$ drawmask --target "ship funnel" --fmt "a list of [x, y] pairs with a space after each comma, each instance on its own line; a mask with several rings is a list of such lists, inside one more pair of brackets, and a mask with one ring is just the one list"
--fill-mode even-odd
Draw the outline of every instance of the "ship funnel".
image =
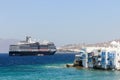
[[31, 43], [32, 41], [30, 36], [26, 36], [26, 42]]

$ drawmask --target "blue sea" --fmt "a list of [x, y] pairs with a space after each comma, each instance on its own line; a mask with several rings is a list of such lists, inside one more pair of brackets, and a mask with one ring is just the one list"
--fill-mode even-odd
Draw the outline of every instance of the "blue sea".
[[74, 59], [74, 54], [63, 53], [59, 54], [56, 53], [55, 55], [47, 56], [15, 56], [8, 56], [8, 54], [0, 54], [0, 80], [120, 80], [120, 71], [105, 71], [89, 69], [84, 69], [70, 68], [66, 68], [66, 64], [68, 63], [72, 63]]

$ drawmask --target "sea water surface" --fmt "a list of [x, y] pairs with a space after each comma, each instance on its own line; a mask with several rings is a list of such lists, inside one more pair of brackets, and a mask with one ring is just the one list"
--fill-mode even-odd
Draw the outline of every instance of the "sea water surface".
[[65, 64], [66, 65], [68, 63], [72, 63], [74, 59], [74, 55], [76, 54], [68, 54], [63, 53], [59, 54], [56, 53], [55, 55], [47, 56], [8, 56], [8, 54], [0, 54], [0, 80], [120, 80], [120, 71], [105, 71], [89, 69], [82, 69], [70, 68], [66, 68]]

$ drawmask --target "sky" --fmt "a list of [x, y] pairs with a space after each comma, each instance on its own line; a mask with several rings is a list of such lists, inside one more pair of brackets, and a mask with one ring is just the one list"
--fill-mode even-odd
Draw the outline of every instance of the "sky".
[[0, 0], [0, 38], [7, 39], [23, 39], [28, 35], [34, 38], [41, 40], [48, 40], [53, 41], [57, 46], [61, 45], [75, 43], [93, 43], [106, 41], [116, 39], [120, 39], [120, 0]]

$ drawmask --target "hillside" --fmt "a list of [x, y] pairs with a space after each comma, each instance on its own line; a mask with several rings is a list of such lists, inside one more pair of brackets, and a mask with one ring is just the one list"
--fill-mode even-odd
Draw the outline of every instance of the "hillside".
[[9, 45], [12, 44], [16, 43], [17, 42], [19, 41], [15, 39], [0, 39], [0, 53], [8, 53], [9, 49]]
[[113, 41], [120, 42], [120, 39], [116, 40], [113, 40], [99, 43], [89, 44], [84, 43], [74, 44], [69, 44], [62, 46], [58, 48], [57, 47], [57, 51], [62, 52], [79, 52], [79, 50], [83, 47], [105, 47], [112, 46], [109, 44]]

